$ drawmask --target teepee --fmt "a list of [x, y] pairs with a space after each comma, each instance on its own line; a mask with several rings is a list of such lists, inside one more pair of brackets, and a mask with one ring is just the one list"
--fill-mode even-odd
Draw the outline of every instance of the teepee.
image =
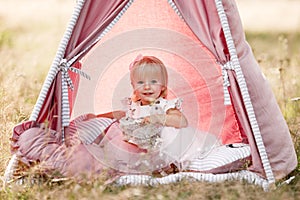
[[[183, 108], [192, 126], [211, 133], [218, 137], [222, 146], [212, 152], [209, 158], [213, 160], [212, 165], [218, 164], [216, 168], [207, 167], [208, 160], [199, 159], [193, 161], [188, 172], [181, 172], [160, 178], [156, 178], [146, 175], [127, 174], [116, 180], [120, 184], [162, 184], [178, 181], [185, 177], [191, 177], [201, 181], [217, 181], [241, 179], [260, 184], [266, 188], [277, 180], [287, 176], [298, 164], [288, 128], [270, 88], [257, 63], [245, 38], [236, 4], [231, 0], [200, 1], [196, 0], [112, 0], [79, 0], [59, 47], [29, 120], [15, 127], [12, 139], [12, 150], [13, 156], [6, 170], [5, 177], [6, 181], [12, 180], [15, 167], [20, 162], [27, 164], [38, 157], [29, 157], [20, 147], [25, 142], [22, 136], [27, 132], [39, 132], [46, 123], [55, 136], [59, 148], [66, 144], [71, 122], [86, 113], [101, 113], [121, 108], [119, 99], [130, 94], [128, 65], [138, 53], [153, 55], [161, 58], [168, 67], [171, 97], [180, 97], [184, 98]], [[249, 164], [245, 169], [240, 169], [233, 166], [245, 158]], [[220, 158], [226, 160], [219, 164]], [[238, 159], [234, 158], [238, 153]]]

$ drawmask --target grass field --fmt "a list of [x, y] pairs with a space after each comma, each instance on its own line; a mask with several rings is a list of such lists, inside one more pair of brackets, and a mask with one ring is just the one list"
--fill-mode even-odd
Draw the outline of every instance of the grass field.
[[[27, 1], [34, 4], [23, 4], [14, 11], [19, 17], [5, 17], [13, 11], [7, 9], [13, 7], [15, 1], [9, 1], [0, 0], [1, 5], [0, 12], [0, 127], [0, 176], [2, 176], [10, 158], [9, 140], [12, 128], [18, 123], [28, 119], [49, 68], [71, 12], [72, 1], [50, 0], [53, 6], [49, 10], [46, 2], [34, 0]], [[54, 183], [45, 181], [42, 185], [26, 186], [15, 186], [11, 188], [3, 188], [0, 192], [0, 199], [134, 199], [268, 199], [272, 200], [291, 199], [300, 199], [300, 169], [299, 165], [291, 175], [296, 177], [290, 184], [280, 186], [275, 190], [266, 193], [260, 187], [250, 184], [238, 182], [227, 182], [220, 184], [184, 182], [156, 187], [123, 187], [103, 186], [103, 179], [80, 184], [72, 181], [67, 181]], [[300, 33], [293, 30], [286, 31], [280, 30], [270, 32], [264, 30], [256, 31], [250, 30], [246, 32], [246, 36], [263, 71], [270, 82], [283, 114], [289, 126], [299, 161], [300, 151], [300, 100], [293, 102], [293, 98], [300, 97]], [[282, 180], [276, 184], [280, 185]], [[25, 10], [23, 6], [27, 6]]]

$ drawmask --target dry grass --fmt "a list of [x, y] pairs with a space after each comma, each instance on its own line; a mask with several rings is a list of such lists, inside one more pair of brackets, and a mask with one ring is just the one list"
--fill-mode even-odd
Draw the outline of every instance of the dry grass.
[[[62, 35], [71, 11], [72, 1], [47, 0], [47, 2], [31, 0], [34, 4], [25, 5], [26, 0], [15, 10], [11, 9], [16, 1], [8, 1], [0, 0], [0, 59], [1, 63], [0, 74], [0, 149], [1, 153], [0, 164], [0, 173], [3, 174], [10, 158], [9, 143], [12, 128], [18, 123], [28, 118], [32, 109], [56, 50], [57, 46]], [[297, 177], [288, 185], [282, 186], [271, 192], [265, 192], [259, 187], [251, 184], [236, 182], [226, 182], [221, 184], [195, 183], [184, 182], [156, 187], [124, 187], [104, 186], [101, 179], [81, 184], [71, 181], [47, 182], [31, 186], [17, 186], [0, 190], [0, 199], [131, 199], [273, 199], [300, 199], [300, 166], [291, 174]], [[300, 101], [291, 101], [295, 97], [300, 97], [300, 51], [299, 47], [300, 39], [300, 33], [294, 32], [284, 33], [248, 32], [247, 37], [264, 72], [269, 80], [284, 115], [290, 128], [299, 160], [300, 150]], [[12, 18], [12, 10], [22, 17]], [[52, 9], [48, 9], [49, 2], [53, 3]], [[19, 8], [27, 6], [25, 10]]]

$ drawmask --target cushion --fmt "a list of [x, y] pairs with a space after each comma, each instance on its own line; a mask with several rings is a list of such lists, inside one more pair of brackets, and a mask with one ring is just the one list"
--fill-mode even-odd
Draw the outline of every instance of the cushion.
[[102, 133], [114, 122], [112, 119], [108, 118], [93, 118], [85, 121], [83, 120], [78, 120], [71, 122], [69, 127], [71, 132], [77, 132], [77, 134], [79, 138], [82, 142], [86, 144], [90, 144]]
[[230, 145], [225, 145], [217, 147], [208, 153], [206, 157], [196, 158], [192, 159], [187, 167], [187, 170], [200, 172], [215, 173], [224, 173], [236, 171], [244, 169], [249, 165], [251, 155], [250, 146], [246, 144], [228, 144]]

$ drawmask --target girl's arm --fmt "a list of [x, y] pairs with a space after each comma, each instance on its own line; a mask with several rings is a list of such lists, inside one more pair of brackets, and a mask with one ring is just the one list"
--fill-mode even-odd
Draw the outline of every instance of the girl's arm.
[[183, 128], [188, 126], [188, 122], [184, 114], [177, 109], [171, 109], [167, 110], [166, 114], [157, 114], [145, 117], [144, 121], [150, 123], [159, 123], [165, 126], [168, 126], [178, 128]]
[[114, 111], [106, 113], [96, 115], [96, 117], [104, 117], [114, 119], [118, 119], [118, 120], [124, 117], [125, 117], [126, 114], [125, 111], [117, 110], [119, 111]]
[[125, 116], [127, 114], [123, 111], [114, 111], [106, 113], [96, 115], [91, 113], [87, 114], [87, 118], [85, 120], [93, 119], [94, 118], [101, 117], [113, 119], [117, 119], [118, 120]]

